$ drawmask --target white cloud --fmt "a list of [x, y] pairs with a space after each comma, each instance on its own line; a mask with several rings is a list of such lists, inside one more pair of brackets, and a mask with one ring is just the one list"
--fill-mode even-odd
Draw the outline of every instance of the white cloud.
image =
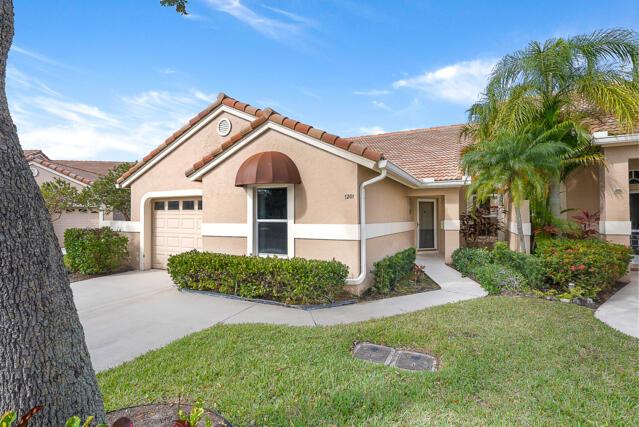
[[68, 65], [48, 57], [44, 55], [21, 47], [17, 45], [13, 44], [9, 52], [14, 52], [46, 64], [68, 69], [75, 69]]
[[372, 90], [361, 91], [357, 91], [351, 92], [354, 94], [352, 95], [363, 96], [379, 96], [386, 95], [390, 94], [390, 91], [385, 89], [370, 89]]
[[207, 2], [212, 8], [230, 15], [253, 28], [255, 30], [271, 38], [278, 40], [283, 40], [292, 35], [299, 34], [304, 27], [308, 25], [309, 21], [302, 17], [280, 9], [268, 8], [287, 19], [283, 20], [277, 19], [260, 14], [241, 3], [241, 0], [207, 0]]
[[41, 149], [53, 159], [137, 159], [149, 152], [210, 102], [212, 96], [196, 89], [182, 93], [152, 90], [132, 95], [116, 97], [109, 109], [65, 96], [44, 86], [32, 83], [36, 80], [16, 69], [8, 81], [10, 109], [17, 127], [22, 147], [29, 149]]
[[388, 111], [392, 109], [384, 103], [384, 102], [376, 100], [374, 100], [370, 103], [376, 108], [386, 110]]
[[159, 73], [167, 75], [171, 75], [176, 73], [177, 72], [173, 69], [169, 67], [165, 67], [158, 70]]
[[470, 61], [463, 61], [415, 76], [393, 82], [393, 88], [408, 88], [424, 92], [432, 96], [455, 103], [467, 105], [477, 101], [487, 82], [487, 78], [496, 62], [496, 59], [479, 59]]
[[380, 126], [373, 126], [369, 127], [361, 127], [357, 129], [363, 134], [370, 135], [376, 135], [386, 133], [386, 131]]

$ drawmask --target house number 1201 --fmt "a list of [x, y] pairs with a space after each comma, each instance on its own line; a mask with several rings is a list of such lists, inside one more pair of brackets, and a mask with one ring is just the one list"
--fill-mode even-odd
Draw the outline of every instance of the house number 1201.
[[349, 199], [354, 199], [354, 194], [350, 193], [349, 194], [345, 194], [344, 197], [347, 201]]

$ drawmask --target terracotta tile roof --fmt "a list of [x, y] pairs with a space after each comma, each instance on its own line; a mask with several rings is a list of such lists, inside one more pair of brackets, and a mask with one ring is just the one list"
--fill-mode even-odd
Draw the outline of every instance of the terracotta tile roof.
[[42, 157], [46, 159], [48, 159], [48, 157], [41, 151], [43, 150], [23, 150], [24, 155], [27, 160], [29, 160], [35, 157]]
[[71, 160], [51, 160], [40, 150], [23, 150], [27, 161], [36, 163], [76, 180], [89, 185], [99, 178], [105, 175], [111, 169], [124, 162], [106, 161], [93, 161]]
[[257, 112], [257, 119], [236, 133], [230, 138], [194, 164], [190, 169], [186, 171], [186, 176], [190, 176], [209, 163], [227, 149], [241, 140], [250, 133], [257, 128], [268, 121], [279, 124], [288, 128], [350, 152], [374, 161], [378, 161], [384, 158], [382, 152], [348, 138], [343, 138], [282, 115], [269, 108]]
[[634, 127], [634, 130], [629, 131], [624, 127], [611, 115], [603, 115], [598, 117], [593, 117], [585, 120], [585, 124], [591, 133], [605, 131], [607, 131], [609, 135], [620, 135], [639, 132], [639, 119]]
[[261, 110], [248, 104], [241, 102], [230, 97], [223, 93], [219, 93], [216, 101], [211, 104], [191, 119], [191, 120], [170, 136], [161, 144], [144, 157], [143, 159], [135, 164], [116, 181], [120, 183], [126, 179], [170, 145], [177, 139], [194, 126], [212, 111], [222, 104], [246, 113], [256, 116]]
[[463, 124], [454, 125], [442, 126], [372, 135], [353, 137], [351, 139], [370, 148], [381, 151], [387, 159], [403, 169], [417, 179], [453, 180], [462, 178], [463, 174], [460, 168], [460, 150], [473, 142], [468, 138], [461, 138], [460, 134]]

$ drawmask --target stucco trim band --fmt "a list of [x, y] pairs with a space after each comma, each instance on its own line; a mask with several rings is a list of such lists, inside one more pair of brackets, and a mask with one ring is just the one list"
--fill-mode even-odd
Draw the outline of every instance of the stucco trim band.
[[600, 234], [609, 235], [626, 235], [626, 236], [631, 234], [631, 221], [599, 221], [599, 230]]
[[445, 230], [449, 230], [456, 231], [460, 230], [460, 220], [456, 219], [446, 219], [442, 221], [442, 229]]
[[[294, 239], [318, 240], [336, 240], [359, 241], [359, 224], [291, 224], [290, 233]], [[241, 223], [202, 223], [202, 236], [211, 237], [244, 237], [248, 238], [251, 232], [251, 228], [249, 224]], [[380, 223], [366, 224], [366, 238], [368, 239], [401, 233], [414, 230], [416, 226], [415, 222], [390, 222], [388, 223]]]
[[378, 223], [372, 223], [366, 224], [365, 228], [366, 232], [366, 238], [369, 239], [395, 234], [416, 230], [416, 223], [412, 221], [408, 222], [400, 222]]
[[100, 227], [109, 227], [115, 231], [124, 232], [135, 233], [139, 233], [141, 229], [140, 222], [132, 221], [127, 221], [105, 220], [100, 220]]

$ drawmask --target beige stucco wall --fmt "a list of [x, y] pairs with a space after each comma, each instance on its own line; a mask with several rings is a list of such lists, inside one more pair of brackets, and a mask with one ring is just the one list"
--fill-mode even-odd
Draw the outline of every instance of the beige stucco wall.
[[333, 240], [301, 239], [295, 239], [295, 256], [310, 259], [327, 260], [331, 260], [335, 259], [347, 265], [349, 269], [349, 277], [353, 277], [359, 274], [359, 241]]
[[139, 269], [139, 241], [140, 233], [120, 232], [120, 234], [128, 238], [128, 244], [127, 248], [128, 252], [127, 257], [125, 264], [130, 268], [135, 270]]
[[[219, 223], [246, 223], [247, 190], [243, 187], [235, 187], [235, 176], [242, 163], [253, 154], [266, 151], [279, 151], [291, 158], [298, 168], [302, 183], [295, 186], [295, 222], [302, 224], [357, 224], [357, 164], [321, 150], [274, 130], [268, 130], [205, 175], [202, 180], [202, 186], [205, 195], [204, 222]], [[354, 199], [346, 199], [345, 194], [354, 194]]]
[[[414, 247], [415, 237], [415, 230], [368, 239], [367, 240], [367, 264], [366, 269], [367, 273], [371, 272], [373, 268], [373, 263], [387, 256], [392, 255], [407, 248]], [[367, 282], [373, 279], [370, 273], [367, 277]]]
[[203, 251], [225, 253], [233, 255], [246, 255], [246, 249], [247, 243], [245, 237], [228, 237], [208, 236], [203, 236]]
[[[412, 212], [413, 208], [407, 195], [409, 188], [390, 178], [385, 179], [366, 187], [366, 223], [378, 223], [401, 222], [413, 221]], [[358, 169], [358, 182], [361, 183], [379, 175], [379, 173], [361, 166]]]
[[[256, 153], [267, 151], [279, 151], [291, 158], [299, 170], [302, 183], [294, 186], [294, 223], [299, 224], [358, 224], [357, 164], [316, 148], [303, 142], [274, 130], [268, 130], [202, 177], [202, 187], [204, 194], [203, 223], [247, 223], [247, 192], [253, 189], [235, 186], [235, 177], [238, 170], [245, 160]], [[295, 256], [313, 259], [336, 259], [346, 264], [349, 268], [351, 277], [359, 274], [359, 254], [357, 241], [295, 239]], [[207, 241], [215, 242], [216, 251], [231, 253], [246, 253], [246, 239], [240, 238], [244, 245], [238, 243], [238, 238], [218, 238], [205, 237], [205, 250], [209, 244]], [[352, 193], [353, 199], [345, 197]]]
[[[621, 146], [604, 147], [604, 153], [606, 157], [606, 166], [601, 168], [600, 177], [600, 197], [601, 219], [604, 223], [606, 228], [609, 229], [609, 223], [614, 222], [618, 224], [625, 222], [629, 224], [630, 213], [629, 208], [629, 198], [630, 186], [628, 178], [628, 172], [632, 165], [637, 165], [636, 160], [630, 160], [639, 158], [639, 142], [634, 144]], [[628, 245], [629, 243], [629, 232], [621, 234], [613, 233], [606, 231], [605, 237], [609, 240]]]
[[[600, 211], [599, 194], [599, 167], [582, 167], [572, 172], [565, 180], [565, 197], [566, 203], [565, 205], [567, 209], [582, 209], [592, 213]], [[569, 212], [567, 218], [569, 219], [577, 213], [575, 212]]]
[[99, 226], [99, 213], [95, 212], [83, 211], [74, 211], [64, 212], [59, 218], [52, 222], [56, 236], [62, 248], [64, 245], [64, 232], [69, 228], [93, 228]]
[[[140, 201], [146, 192], [192, 189], [201, 189], [201, 183], [191, 181], [185, 176], [185, 172], [191, 168], [193, 164], [229, 138], [241, 128], [247, 126], [248, 122], [224, 111], [204, 127], [165, 157], [131, 184], [131, 221], [140, 221]], [[217, 123], [223, 118], [231, 120], [232, 130], [228, 137], [219, 137], [216, 129]]]

